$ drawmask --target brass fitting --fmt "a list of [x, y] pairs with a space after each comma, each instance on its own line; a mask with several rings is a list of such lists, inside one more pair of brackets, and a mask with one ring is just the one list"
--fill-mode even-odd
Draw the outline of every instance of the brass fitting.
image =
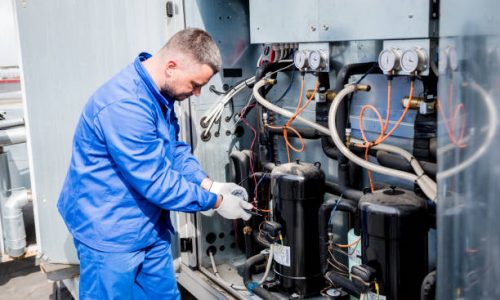
[[245, 226], [243, 229], [243, 233], [246, 235], [251, 235], [253, 230], [252, 227], [248, 226]]
[[357, 85], [356, 86], [356, 90], [361, 91], [370, 91], [370, 87], [371, 88], [369, 85], [365, 85], [359, 84]]
[[[413, 97], [411, 100], [410, 105], [410, 109], [417, 110], [419, 109], [421, 104], [424, 100], [423, 98], [419, 97]], [[402, 98], [401, 103], [404, 109], [408, 104], [409, 98], [409, 97], [410, 96], [406, 96]]]
[[[321, 100], [331, 102], [333, 101], [336, 95], [335, 91], [331, 90], [327, 90], [326, 92], [322, 93], [318, 93], [320, 101]], [[306, 97], [309, 98], [311, 97], [314, 91], [313, 89], [310, 89], [306, 91]]]

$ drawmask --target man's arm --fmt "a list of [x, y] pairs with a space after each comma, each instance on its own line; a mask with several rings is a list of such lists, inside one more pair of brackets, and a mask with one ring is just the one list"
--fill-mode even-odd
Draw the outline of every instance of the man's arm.
[[209, 209], [214, 207], [218, 201], [217, 196], [202, 189], [199, 184], [192, 183], [187, 180], [177, 171], [172, 166], [173, 153], [166, 153], [165, 143], [173, 142], [157, 137], [156, 126], [153, 116], [151, 104], [146, 100], [136, 99], [130, 100], [124, 99], [109, 105], [100, 111], [93, 121], [97, 135], [104, 141], [113, 160], [116, 164], [118, 170], [130, 186], [143, 197], [164, 209], [180, 211], [191, 212]]

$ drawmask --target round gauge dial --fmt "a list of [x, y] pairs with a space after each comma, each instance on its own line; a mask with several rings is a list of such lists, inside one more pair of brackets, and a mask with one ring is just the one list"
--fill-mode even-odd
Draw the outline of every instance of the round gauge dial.
[[380, 54], [378, 60], [379, 66], [382, 71], [386, 73], [390, 72], [394, 70], [396, 71], [399, 69], [400, 65], [400, 56], [397, 50], [398, 49], [384, 49]]
[[419, 48], [414, 48], [405, 51], [402, 55], [401, 60], [401, 65], [402, 69], [406, 72], [411, 73], [418, 71], [424, 71], [427, 66], [427, 58], [424, 50]]
[[309, 67], [314, 70], [317, 70], [321, 68], [324, 64], [322, 54], [319, 50], [314, 50], [310, 52], [308, 58]]
[[440, 49], [439, 52], [439, 58], [438, 65], [439, 73], [444, 74], [446, 71], [448, 67], [448, 49]]
[[295, 67], [301, 70], [307, 68], [308, 66], [308, 53], [307, 53], [304, 51], [298, 51], [295, 53], [294, 60]]
[[449, 63], [450, 68], [454, 71], [456, 71], [458, 68], [459, 63], [458, 62], [458, 58], [456, 50], [454, 47], [449, 47], [448, 51]]

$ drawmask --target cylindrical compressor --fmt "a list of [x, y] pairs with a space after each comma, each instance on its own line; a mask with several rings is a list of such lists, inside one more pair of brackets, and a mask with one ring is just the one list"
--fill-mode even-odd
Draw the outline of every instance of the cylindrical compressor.
[[420, 299], [420, 285], [427, 272], [427, 252], [428, 248], [427, 241], [428, 234], [427, 211], [426, 201], [411, 191], [399, 189], [385, 189], [364, 195], [359, 202], [361, 220], [362, 244], [362, 257], [363, 263], [372, 267], [376, 270], [376, 278], [380, 286], [380, 294], [387, 296], [387, 299]]
[[280, 281], [280, 288], [290, 293], [296, 293], [302, 296], [318, 293], [323, 283], [319, 255], [317, 216], [320, 207], [323, 201], [325, 177], [318, 163], [314, 165], [296, 162], [281, 165], [274, 168], [271, 174], [271, 186], [274, 202], [274, 220], [282, 225], [283, 242], [276, 245], [274, 255], [275, 262], [274, 269]]

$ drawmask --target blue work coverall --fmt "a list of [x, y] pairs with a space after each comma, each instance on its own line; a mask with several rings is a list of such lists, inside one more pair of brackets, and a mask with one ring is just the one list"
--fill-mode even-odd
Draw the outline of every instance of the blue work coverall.
[[168, 211], [194, 212], [211, 208], [215, 205], [217, 195], [201, 189], [200, 183], [208, 175], [203, 172], [199, 163], [192, 155], [190, 146], [178, 140], [179, 128], [173, 105], [175, 99], [169, 99], [162, 95], [141, 63], [152, 55], [141, 53], [134, 61], [102, 86], [92, 95], [84, 108], [76, 128], [70, 165], [58, 202], [58, 209], [74, 239], [80, 262], [80, 299], [179, 299], [179, 294], [175, 279], [170, 248], [170, 235], [173, 230]]

